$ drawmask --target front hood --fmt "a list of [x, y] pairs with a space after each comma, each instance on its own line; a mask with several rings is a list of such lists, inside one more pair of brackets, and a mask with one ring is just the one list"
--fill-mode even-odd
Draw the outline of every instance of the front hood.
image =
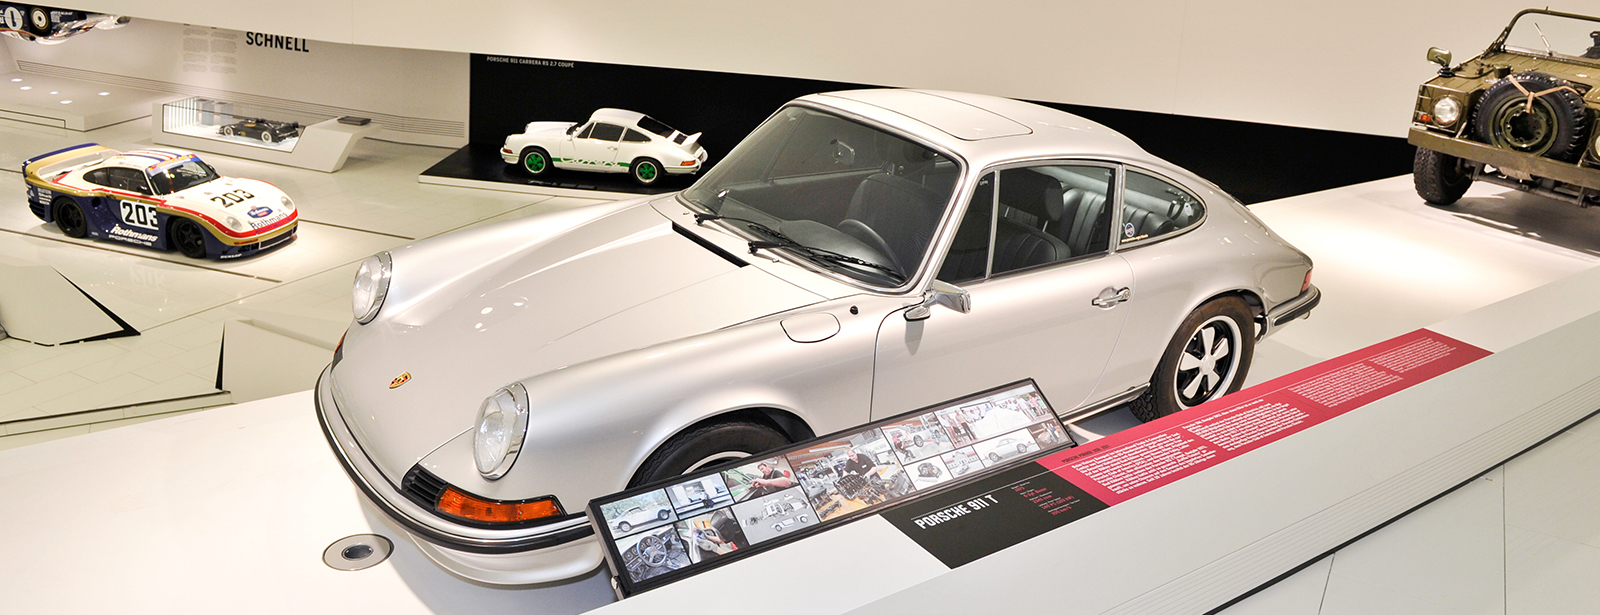
[[222, 177], [166, 196], [166, 203], [201, 213], [220, 221], [225, 221], [228, 216], [241, 222], [251, 230], [266, 228], [293, 214], [297, 210], [292, 202], [285, 203], [285, 194], [269, 183], [253, 179]]
[[[480, 403], [500, 386], [580, 363], [599, 360], [616, 353], [708, 332], [818, 301], [819, 297], [751, 266], [739, 267], [679, 234], [662, 215], [640, 201], [628, 206], [601, 205], [611, 211], [585, 220], [579, 210], [512, 222], [395, 250], [392, 291], [377, 321], [350, 329], [333, 375], [345, 418], [370, 457], [395, 484], [419, 458], [473, 426]], [[553, 230], [553, 221], [581, 219], [577, 225]], [[404, 372], [411, 379], [392, 390], [389, 385]], [[449, 268], [441, 269], [434, 257], [449, 254]]]
[[573, 122], [559, 122], [540, 121], [528, 123], [525, 127], [524, 134], [529, 136], [538, 135], [542, 136], [559, 135], [564, 135], [568, 129], [575, 125]]

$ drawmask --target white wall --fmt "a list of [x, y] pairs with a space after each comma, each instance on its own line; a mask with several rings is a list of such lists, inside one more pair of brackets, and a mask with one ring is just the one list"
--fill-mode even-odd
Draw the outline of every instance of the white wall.
[[131, 24], [115, 30], [89, 32], [50, 47], [8, 38], [5, 46], [23, 70], [220, 99], [323, 115], [354, 115], [370, 117], [386, 128], [376, 138], [407, 142], [454, 146], [465, 145], [468, 110], [469, 57], [462, 53], [354, 45], [310, 40], [298, 45], [303, 51], [247, 45], [246, 33], [136, 18]]
[[131, 15], [369, 45], [513, 55], [799, 77], [888, 85], [959, 89], [1031, 99], [1395, 136], [1404, 135], [1417, 85], [1434, 71], [1422, 58], [1428, 46], [1443, 46], [1463, 59], [1482, 50], [1527, 0], [1285, 2], [1281, 0], [1115, 0], [1108, 2], [1024, 0], [906, 2], [710, 0], [669, 5], [611, 0], [552, 2], [545, 0], [282, 0], [274, 1], [80, 0], [75, 6]]

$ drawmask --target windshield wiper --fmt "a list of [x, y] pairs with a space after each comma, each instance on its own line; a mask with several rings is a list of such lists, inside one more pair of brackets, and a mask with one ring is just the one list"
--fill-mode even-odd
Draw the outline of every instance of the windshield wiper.
[[794, 250], [816, 260], [867, 267], [881, 271], [888, 274], [898, 281], [905, 281], [905, 276], [893, 268], [888, 266], [829, 250], [805, 245], [760, 222], [743, 218], [707, 213], [695, 213], [695, 219], [698, 226], [707, 221], [718, 220], [727, 220], [745, 223], [750, 229], [764, 235], [771, 237], [775, 241], [752, 241], [747, 244], [752, 255], [759, 249], [786, 248]]

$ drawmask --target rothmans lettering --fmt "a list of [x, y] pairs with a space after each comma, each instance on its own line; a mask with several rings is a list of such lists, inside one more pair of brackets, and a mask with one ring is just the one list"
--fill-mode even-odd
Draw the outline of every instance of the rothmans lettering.
[[246, 37], [246, 45], [310, 53], [305, 39], [253, 32], [247, 32]]

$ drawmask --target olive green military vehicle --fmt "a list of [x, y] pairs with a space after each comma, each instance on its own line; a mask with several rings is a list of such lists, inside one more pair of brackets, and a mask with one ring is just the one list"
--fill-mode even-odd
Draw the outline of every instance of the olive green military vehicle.
[[1600, 132], [1595, 125], [1600, 108], [1600, 18], [1535, 9], [1521, 11], [1485, 52], [1453, 68], [1449, 51], [1431, 48], [1426, 58], [1441, 66], [1438, 75], [1420, 87], [1408, 141], [1418, 147], [1414, 163], [1414, 181], [1418, 194], [1431, 205], [1448, 205], [1460, 199], [1475, 179], [1587, 206], [1600, 205], [1600, 158], [1595, 139]]

